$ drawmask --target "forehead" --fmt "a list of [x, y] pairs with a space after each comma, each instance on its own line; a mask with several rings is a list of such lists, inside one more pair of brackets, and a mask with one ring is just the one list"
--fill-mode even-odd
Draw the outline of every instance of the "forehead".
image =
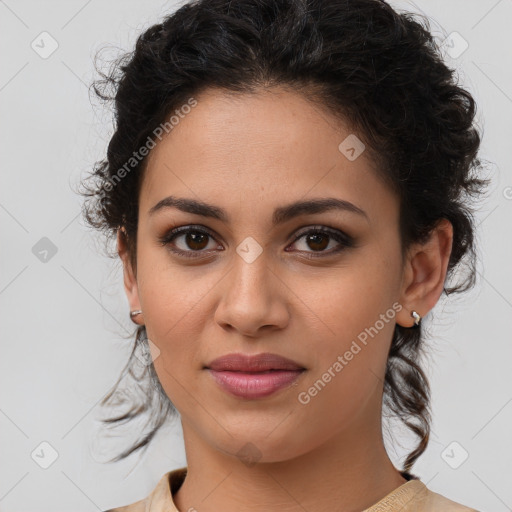
[[234, 94], [216, 89], [210, 89], [195, 97], [195, 106], [178, 111], [173, 128], [149, 154], [141, 191], [140, 205], [147, 210], [167, 195], [201, 198], [228, 209], [232, 206], [239, 209], [244, 205], [254, 212], [302, 198], [328, 196], [335, 196], [353, 203], [379, 216], [379, 210], [396, 208], [396, 198], [377, 175], [373, 163], [357, 135], [340, 120], [299, 93], [277, 88], [249, 94]]

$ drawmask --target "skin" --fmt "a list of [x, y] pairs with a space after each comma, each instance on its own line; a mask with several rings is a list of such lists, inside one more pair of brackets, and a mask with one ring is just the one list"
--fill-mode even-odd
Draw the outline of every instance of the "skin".
[[[399, 199], [377, 176], [367, 150], [351, 162], [337, 147], [351, 132], [349, 127], [298, 93], [278, 88], [262, 90], [253, 95], [231, 95], [211, 88], [197, 97], [198, 103], [150, 153], [140, 193], [136, 268], [132, 268], [124, 237], [118, 232], [118, 249], [124, 265], [124, 283], [131, 310], [144, 311], [134, 321], [146, 325], [148, 337], [161, 352], [153, 361], [163, 388], [181, 415], [189, 475], [173, 498], [179, 510], [218, 511], [361, 511], [406, 482], [391, 462], [384, 447], [381, 426], [383, 379], [395, 323], [409, 328], [414, 322], [410, 312], [415, 309], [422, 317], [432, 309], [442, 293], [453, 237], [451, 223], [442, 219], [425, 244], [412, 246], [403, 261], [400, 256]], [[254, 354], [272, 352], [294, 360], [306, 369], [295, 384], [263, 399], [246, 400], [226, 394], [203, 367], [216, 357], [235, 352]], [[307, 405], [298, 401], [299, 392], [308, 390], [366, 328], [372, 326], [395, 302], [403, 307]], [[271, 222], [274, 209], [295, 201], [330, 197], [347, 200], [366, 212], [366, 217], [349, 211], [334, 210], [298, 216], [272, 228]], [[149, 215], [149, 209], [169, 195], [203, 201], [226, 210], [230, 223], [168, 208]], [[317, 224], [351, 235], [356, 245], [345, 248], [327, 234], [323, 250], [304, 237], [294, 242], [294, 236]], [[178, 236], [168, 247], [157, 241], [176, 226], [201, 225], [214, 233], [199, 245], [187, 245], [185, 235]], [[235, 248], [250, 235], [264, 250], [251, 264], [240, 257]], [[246, 464], [236, 452], [249, 445], [254, 461]], [[196, 260], [171, 253], [172, 246], [197, 254]], [[339, 253], [326, 254], [341, 246]]]

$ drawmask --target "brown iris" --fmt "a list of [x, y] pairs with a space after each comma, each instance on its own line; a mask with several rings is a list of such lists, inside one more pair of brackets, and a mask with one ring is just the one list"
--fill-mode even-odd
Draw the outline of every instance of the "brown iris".
[[207, 246], [208, 242], [208, 235], [201, 233], [186, 233], [186, 243], [189, 248], [196, 250], [200, 250]]
[[328, 241], [329, 237], [325, 235], [319, 234], [310, 234], [306, 237], [308, 245], [313, 249], [318, 250], [323, 250], [328, 245]]

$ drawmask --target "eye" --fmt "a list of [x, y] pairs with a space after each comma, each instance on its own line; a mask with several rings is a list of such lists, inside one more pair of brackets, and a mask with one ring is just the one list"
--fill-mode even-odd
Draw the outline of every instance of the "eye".
[[[182, 226], [172, 230], [158, 240], [163, 245], [168, 246], [169, 250], [176, 254], [191, 258], [198, 257], [207, 250], [211, 239], [215, 240], [211, 233], [203, 228], [195, 226]], [[214, 249], [220, 247], [222, 251], [224, 249], [217, 243], [212, 243], [209, 249]]]
[[[320, 226], [316, 226], [298, 234], [292, 244], [297, 244], [297, 241], [304, 239], [302, 246], [306, 253], [308, 258], [313, 258], [325, 256], [337, 253], [349, 247], [354, 247], [354, 241], [351, 237], [340, 231]], [[308, 252], [308, 248], [313, 250]], [[336, 248], [332, 249], [333, 245]], [[329, 248], [331, 250], [325, 250]]]
[[[160, 244], [168, 247], [170, 251], [180, 256], [195, 258], [201, 257], [203, 254], [216, 249], [225, 250], [220, 244], [216, 243], [214, 235], [208, 230], [199, 226], [181, 226], [170, 231], [159, 239]], [[348, 235], [340, 231], [321, 226], [315, 226], [299, 233], [295, 238], [292, 244], [300, 245], [297, 242], [304, 238], [303, 248], [298, 250], [307, 254], [306, 258], [313, 258], [331, 255], [339, 252], [346, 248], [354, 246], [354, 240]], [[284, 250], [291, 252], [289, 247]], [[308, 248], [313, 250], [308, 252]]]

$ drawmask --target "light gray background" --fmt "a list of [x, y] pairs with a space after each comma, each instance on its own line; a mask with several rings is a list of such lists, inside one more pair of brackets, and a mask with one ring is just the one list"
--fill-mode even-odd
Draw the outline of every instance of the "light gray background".
[[[96, 406], [117, 377], [127, 357], [130, 343], [122, 336], [132, 329], [118, 264], [104, 256], [102, 239], [87, 230], [80, 216], [80, 198], [73, 192], [84, 173], [103, 156], [111, 129], [109, 112], [91, 107], [87, 85], [94, 79], [93, 55], [106, 44], [130, 50], [137, 35], [175, 7], [174, 2], [112, 0], [66, 1], [0, 0], [0, 41], [2, 52], [0, 71], [0, 160], [1, 164], [0, 215], [2, 238], [0, 285], [0, 310], [2, 315], [0, 422], [1, 435], [0, 506], [1, 512], [70, 510], [88, 512], [131, 503], [147, 495], [164, 472], [186, 465], [179, 421], [162, 431], [145, 456], [114, 465], [102, 464], [94, 453], [98, 412]], [[457, 31], [470, 45], [458, 59], [447, 58], [477, 100], [484, 133], [481, 156], [491, 162], [488, 167], [494, 181], [478, 214], [479, 270], [477, 287], [464, 297], [441, 301], [430, 315], [437, 325], [430, 328], [433, 359], [427, 366], [433, 389], [434, 432], [428, 450], [413, 469], [431, 489], [485, 512], [512, 511], [512, 391], [510, 365], [512, 358], [512, 270], [511, 263], [512, 179], [511, 166], [512, 62], [510, 32], [512, 0], [421, 0], [392, 2], [395, 7], [426, 13], [439, 23], [433, 26], [439, 37]], [[47, 469], [42, 469], [30, 456], [43, 440], [51, 444], [59, 458]], [[60, 47], [44, 60], [30, 46], [42, 31], [48, 31]], [[397, 429], [398, 448], [387, 447], [397, 466], [415, 438]], [[48, 237], [58, 250], [43, 263], [31, 250], [42, 237]], [[458, 443], [450, 454], [457, 459], [465, 449], [470, 456], [457, 470], [449, 466], [440, 454], [454, 441]]]

